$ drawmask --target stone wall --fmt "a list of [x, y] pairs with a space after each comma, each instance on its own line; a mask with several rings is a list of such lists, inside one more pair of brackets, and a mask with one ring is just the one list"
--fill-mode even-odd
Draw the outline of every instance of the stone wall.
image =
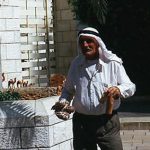
[[56, 117], [51, 109], [52, 105], [58, 100], [58, 96], [54, 96], [52, 97], [36, 100], [31, 100], [7, 102], [0, 102], [0, 149], [7, 150], [23, 149], [36, 150], [72, 150], [72, 123], [71, 119], [64, 122]]
[[73, 18], [73, 14], [69, 5], [68, 4], [68, 0], [55, 0], [53, 6], [54, 4], [54, 39], [56, 54], [57, 68], [57, 72], [60, 73], [66, 74], [70, 65], [70, 64], [73, 59], [77, 54], [76, 45], [76, 38], [77, 34], [76, 27], [77, 23]]
[[[12, 79], [15, 77], [17, 77], [19, 79], [21, 79], [21, 70], [22, 72], [21, 64], [21, 60], [20, 41], [20, 19], [19, 21], [20, 13], [19, 0], [0, 0], [0, 47], [1, 59], [0, 57], [1, 63], [1, 71], [6, 73], [5, 76], [6, 79]], [[8, 86], [6, 85], [2, 85], [6, 87]], [[6, 84], [4, 81], [3, 84]]]
[[[20, 26], [21, 20], [22, 22], [21, 16], [27, 14], [28, 10], [27, 11], [23, 13], [20, 9], [26, 7], [25, 2], [26, 1], [14, 0], [0, 0], [0, 45], [1, 59], [0, 57], [1, 63], [1, 72], [5, 72], [5, 77], [7, 82], [3, 82], [3, 87], [7, 89], [8, 80], [15, 78], [17, 78], [17, 80], [21, 80], [23, 75], [27, 73], [22, 71], [22, 67], [23, 65], [21, 61], [23, 55], [21, 55], [21, 43], [23, 39], [23, 41], [27, 38], [25, 37], [21, 38], [20, 33], [22, 33]], [[71, 13], [71, 8], [68, 4], [68, 0], [57, 0], [53, 1], [53, 14], [52, 18], [54, 16], [53, 20], [54, 26], [53, 30], [54, 32], [54, 45], [56, 61], [56, 73], [61, 73], [66, 75], [68, 71], [70, 64], [73, 59], [77, 54], [76, 46], [77, 28], [77, 22], [72, 18], [74, 17], [72, 11]], [[34, 0], [28, 0], [29, 4]]]

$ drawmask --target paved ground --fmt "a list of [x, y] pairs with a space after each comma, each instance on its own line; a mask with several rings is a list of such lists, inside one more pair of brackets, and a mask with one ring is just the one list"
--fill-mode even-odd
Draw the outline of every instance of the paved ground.
[[140, 113], [121, 113], [119, 114], [120, 116], [121, 126], [122, 130], [121, 131], [121, 135], [123, 143], [124, 150], [150, 150], [150, 114]]
[[119, 110], [120, 119], [121, 123], [121, 135], [123, 143], [124, 150], [150, 150], [150, 97], [133, 97], [122, 102], [121, 106]]
[[124, 150], [150, 150], [150, 131], [148, 130], [122, 130], [121, 133], [121, 135], [123, 143]]

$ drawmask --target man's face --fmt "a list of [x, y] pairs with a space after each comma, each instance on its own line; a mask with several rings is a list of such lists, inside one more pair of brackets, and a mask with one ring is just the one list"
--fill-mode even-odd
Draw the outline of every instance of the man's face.
[[95, 38], [87, 36], [80, 36], [79, 40], [79, 44], [81, 48], [83, 54], [86, 58], [87, 59], [91, 59], [89, 60], [95, 59], [99, 57], [99, 54], [98, 49], [99, 45]]

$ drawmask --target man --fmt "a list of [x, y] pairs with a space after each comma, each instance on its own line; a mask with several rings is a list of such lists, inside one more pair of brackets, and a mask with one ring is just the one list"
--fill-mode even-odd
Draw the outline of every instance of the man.
[[[131, 82], [122, 64], [122, 60], [110, 51], [108, 51], [105, 45], [100, 37], [99, 33], [95, 28], [87, 27], [79, 32], [78, 37], [78, 41], [79, 55], [73, 61], [70, 67], [66, 81], [61, 95], [58, 103], [63, 103], [67, 104], [64, 107], [66, 108], [71, 101], [75, 111], [73, 115], [73, 142], [74, 150], [97, 150], [97, 144], [103, 150], [122, 150], [122, 144], [120, 136], [120, 124], [118, 116], [117, 111], [120, 105], [120, 99], [126, 98], [132, 96], [135, 92], [135, 84]], [[113, 110], [107, 113], [107, 106], [108, 100], [110, 100]], [[55, 114], [60, 118], [60, 112]], [[68, 119], [68, 117], [65, 118]]]

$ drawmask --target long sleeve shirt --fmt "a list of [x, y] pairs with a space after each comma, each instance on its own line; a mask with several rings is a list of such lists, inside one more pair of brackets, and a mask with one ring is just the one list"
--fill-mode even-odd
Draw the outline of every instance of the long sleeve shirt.
[[[120, 89], [121, 95], [122, 98], [126, 98], [131, 96], [134, 94], [135, 90], [135, 84], [131, 82], [122, 64], [117, 62], [118, 61], [111, 61], [105, 62], [100, 59], [89, 61], [86, 60], [82, 57], [78, 56], [72, 63], [69, 70], [65, 84], [63, 89], [62, 94], [60, 97], [60, 100], [65, 100], [69, 101], [73, 100], [72, 104], [77, 112], [84, 114], [91, 115], [97, 115], [104, 114], [106, 110], [106, 100], [105, 102], [101, 102], [102, 97], [103, 99], [103, 94], [107, 88], [112, 86], [116, 86]], [[119, 97], [118, 99], [114, 101], [114, 110], [118, 108], [119, 108], [121, 101]]]

